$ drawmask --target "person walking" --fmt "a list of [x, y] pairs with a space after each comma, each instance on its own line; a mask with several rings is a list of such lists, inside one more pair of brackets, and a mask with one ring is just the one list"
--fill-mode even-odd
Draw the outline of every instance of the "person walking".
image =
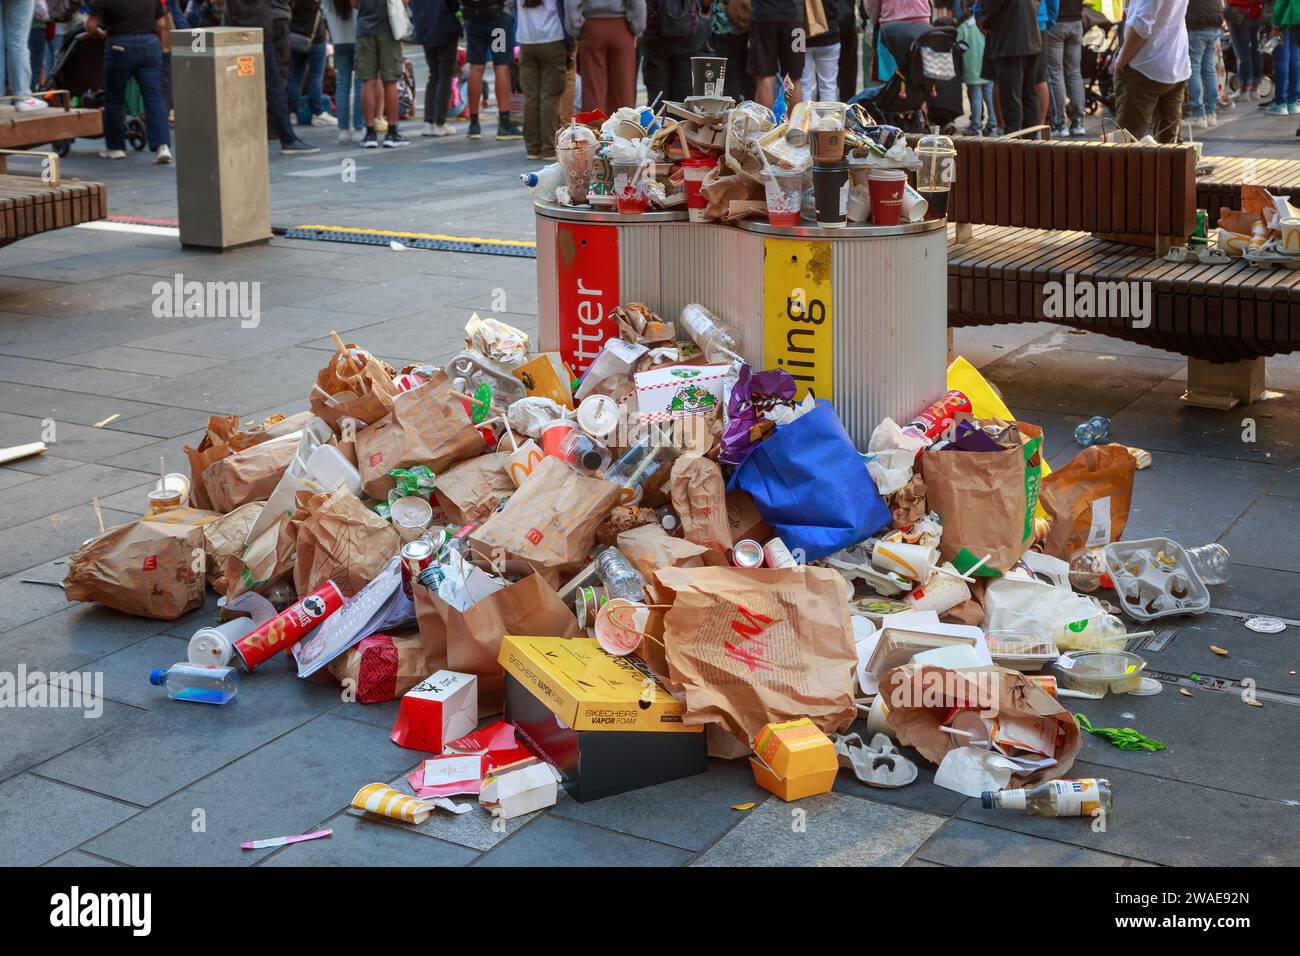
[[466, 135], [471, 139], [481, 139], [479, 115], [483, 92], [483, 78], [488, 61], [493, 62], [494, 82], [498, 111], [497, 141], [522, 140], [523, 132], [513, 123], [510, 111], [511, 84], [510, 67], [514, 64], [515, 38], [515, 22], [509, 11], [506, 0], [460, 0], [467, 46], [467, 62], [469, 66], [468, 99], [469, 126]]
[[564, 90], [567, 62], [572, 45], [564, 30], [563, 0], [514, 0], [518, 39], [520, 44], [520, 75], [524, 98], [523, 129], [526, 153], [528, 159], [548, 161], [555, 159], [555, 136], [559, 123], [559, 103]]
[[636, 40], [646, 29], [647, 13], [645, 0], [566, 0], [566, 18], [569, 35], [578, 38], [578, 73], [581, 80], [582, 110], [600, 109], [608, 116], [621, 107], [636, 105]]
[[1217, 126], [1217, 103], [1218, 99], [1217, 56], [1224, 24], [1223, 0], [1189, 0], [1186, 17], [1186, 25], [1188, 36], [1190, 67], [1189, 85], [1190, 121], [1196, 128], [1205, 129]]
[[991, 132], [994, 122], [993, 99], [993, 83], [983, 77], [986, 48], [986, 36], [976, 23], [973, 10], [966, 10], [957, 29], [958, 42], [966, 44], [962, 59], [963, 79], [970, 105], [970, 124], [964, 133], [976, 136]]
[[1247, 100], [1257, 100], [1259, 86], [1264, 75], [1263, 55], [1260, 46], [1260, 35], [1263, 13], [1263, 0], [1226, 0], [1225, 17], [1237, 65], [1236, 74], [1238, 82], [1237, 96]]
[[222, 15], [223, 25], [227, 26], [262, 29], [263, 39], [263, 68], [266, 106], [271, 133], [281, 141], [281, 154], [307, 155], [319, 152], [319, 147], [310, 145], [297, 136], [290, 122], [284, 81], [281, 73], [273, 34], [274, 23], [271, 0], [224, 0]]
[[1159, 143], [1174, 143], [1178, 140], [1183, 93], [1191, 71], [1186, 22], [1187, 0], [1130, 0], [1126, 7], [1123, 42], [1114, 64], [1116, 95], [1116, 123], [1139, 139], [1150, 131]]
[[452, 131], [446, 124], [452, 88], [458, 73], [457, 62], [458, 42], [462, 29], [456, 14], [459, 8], [458, 0], [412, 0], [411, 7], [416, 42], [422, 46], [428, 70], [423, 107], [424, 120], [421, 135], [428, 137], [444, 137], [452, 135]]
[[749, 45], [749, 69], [756, 81], [755, 100], [765, 106], [770, 107], [774, 104], [778, 76], [788, 77], [793, 83], [793, 92], [786, 108], [802, 100], [802, 82], [805, 60], [806, 38], [805, 9], [802, 0], [752, 0]]
[[[839, 99], [839, 89], [838, 78], [841, 48], [839, 27], [840, 11], [836, 0], [821, 0], [828, 29], [807, 39], [802, 82], [803, 98], [812, 101], [834, 101]], [[852, 0], [840, 0], [841, 3], [848, 3]]]
[[712, 0], [707, 8], [710, 18], [711, 40], [715, 55], [723, 57], [727, 60], [723, 94], [738, 101], [751, 100], [755, 97], [755, 84], [753, 76], [749, 71], [748, 60], [750, 0]]
[[981, 0], [979, 23], [987, 33], [985, 52], [986, 61], [991, 60], [1002, 127], [1008, 134], [1038, 122], [1040, 105], [1037, 90], [1037, 68], [1043, 48], [1039, 26], [1036, 0]]
[[291, 66], [287, 102], [291, 115], [296, 113], [299, 126], [337, 126], [337, 120], [327, 109], [323, 91], [323, 84], [327, 47], [327, 32], [320, 0], [292, 0], [293, 15], [290, 26]]
[[697, 54], [696, 32], [699, 13], [695, 0], [646, 0], [647, 19], [645, 33], [642, 39], [642, 74], [648, 102], [652, 103], [661, 98], [680, 103], [692, 93], [691, 57]]
[[125, 97], [128, 80], [134, 78], [138, 84], [144, 103], [149, 148], [155, 152], [155, 163], [166, 164], [172, 161], [166, 103], [163, 96], [161, 75], [162, 59], [161, 33], [165, 23], [165, 12], [159, 0], [92, 0], [84, 28], [87, 33], [106, 39], [104, 47], [104, 125], [105, 149], [99, 152], [102, 158], [114, 160], [125, 158]]
[[1265, 112], [1273, 115], [1300, 114], [1300, 0], [1274, 0], [1271, 22], [1272, 26], [1280, 35], [1281, 41], [1273, 51], [1274, 79], [1274, 99]]
[[386, 0], [354, 0], [358, 7], [356, 68], [362, 84], [363, 114], [365, 129], [361, 143], [364, 148], [377, 148], [381, 145], [375, 128], [378, 115], [382, 112], [387, 120], [387, 131], [382, 142], [383, 148], [397, 148], [409, 145], [409, 141], [398, 130], [399, 109], [397, 87], [403, 71], [401, 43], [394, 37]]
[[[1083, 26], [1082, 21], [1083, 0], [1060, 0], [1056, 21], [1047, 30], [1044, 37], [1047, 59], [1047, 72], [1050, 91], [1051, 113], [1052, 136], [1082, 135], [1086, 133], [1083, 121], [1085, 102], [1085, 91], [1081, 68]], [[1210, 0], [1218, 4], [1222, 0]]]
[[840, 46], [840, 56], [838, 66], [838, 100], [845, 102], [850, 100], [859, 92], [858, 77], [859, 33], [857, 11], [859, 0], [841, 0], [841, 18], [839, 22]]
[[356, 17], [350, 0], [322, 0], [322, 8], [332, 44], [336, 79], [335, 86], [335, 113], [338, 125], [338, 142], [343, 143], [360, 143], [363, 135], [364, 123], [362, 107], [362, 88], [355, 71], [356, 53]]

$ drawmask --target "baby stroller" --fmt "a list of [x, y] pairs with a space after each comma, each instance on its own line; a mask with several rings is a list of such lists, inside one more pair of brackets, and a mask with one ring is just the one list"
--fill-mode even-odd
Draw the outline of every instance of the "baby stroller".
[[[104, 104], [103, 81], [104, 40], [78, 29], [65, 35], [52, 72], [48, 88], [68, 91], [74, 107], [102, 109]], [[143, 151], [147, 144], [147, 130], [143, 117], [143, 100], [136, 82], [133, 78], [128, 83], [126, 91], [126, 141], [137, 151]], [[62, 140], [51, 144], [60, 157], [68, 155], [73, 140]]]
[[855, 100], [861, 102], [875, 115], [884, 117], [885, 122], [906, 130], [920, 132], [933, 126], [948, 127], [964, 112], [962, 76], [962, 46], [958, 43], [956, 27], [938, 26], [917, 37], [893, 75], [883, 86], [863, 91]]
[[1081, 70], [1085, 87], [1085, 113], [1097, 114], [1103, 106], [1114, 112], [1114, 92], [1111, 65], [1118, 52], [1120, 31], [1117, 24], [1111, 21], [1095, 10], [1085, 5], [1083, 9], [1083, 34], [1081, 57]]

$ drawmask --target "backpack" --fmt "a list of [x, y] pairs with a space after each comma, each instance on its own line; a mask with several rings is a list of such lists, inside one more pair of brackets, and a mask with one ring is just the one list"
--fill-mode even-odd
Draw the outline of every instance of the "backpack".
[[685, 37], [694, 35], [695, 21], [695, 0], [658, 0], [655, 24], [656, 34], [661, 37]]

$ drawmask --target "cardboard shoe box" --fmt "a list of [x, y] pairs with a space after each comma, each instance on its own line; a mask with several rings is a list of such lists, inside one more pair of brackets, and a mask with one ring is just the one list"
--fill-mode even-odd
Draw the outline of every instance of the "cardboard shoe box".
[[561, 771], [563, 786], [579, 803], [703, 772], [707, 769], [707, 745], [702, 725], [684, 725], [685, 705], [669, 694], [660, 677], [636, 656], [615, 657], [604, 652], [593, 638], [505, 636], [499, 660], [505, 671], [505, 717], [515, 726], [522, 742]]
[[754, 742], [755, 756], [749, 758], [756, 784], [788, 801], [831, 791], [838, 771], [838, 763], [833, 742], [806, 717], [794, 720], [765, 725], [756, 736]]

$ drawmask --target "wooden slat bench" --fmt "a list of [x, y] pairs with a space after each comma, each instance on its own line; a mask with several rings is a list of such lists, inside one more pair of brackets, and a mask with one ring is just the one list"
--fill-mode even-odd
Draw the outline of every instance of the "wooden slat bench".
[[1245, 182], [1261, 186], [1274, 196], [1285, 196], [1294, 205], [1300, 206], [1300, 160], [1270, 159], [1257, 159], [1237, 157], [1207, 157], [1202, 161], [1212, 166], [1211, 171], [1197, 178], [1197, 204], [1208, 211], [1211, 227], [1217, 226], [1220, 208], [1225, 207], [1236, 210], [1241, 209], [1241, 187]]
[[[107, 189], [103, 184], [60, 180], [59, 157], [53, 153], [0, 150], [0, 246], [41, 233], [107, 217]], [[41, 161], [38, 175], [8, 175], [8, 161], [14, 157], [30, 158]]]
[[[958, 171], [947, 213], [954, 224], [948, 259], [949, 327], [1051, 321], [1171, 351], [1188, 357], [1188, 402], [1222, 408], [1258, 398], [1264, 388], [1264, 357], [1300, 349], [1300, 272], [1260, 269], [1238, 259], [1226, 264], [1172, 263], [1159, 257], [1172, 245], [1183, 245], [1194, 228], [1197, 203], [1194, 148], [1187, 146], [1152, 146], [1028, 140], [1019, 134], [999, 139], [957, 137]], [[1108, 306], [1089, 317], [1044, 313], [1050, 288], [1056, 304], [1085, 286]], [[1132, 306], [1150, 303], [1141, 317]], [[1140, 296], [1131, 301], [1119, 298], [1124, 292]]]
[[13, 100], [10, 96], [0, 101], [0, 149], [20, 149], [56, 143], [81, 137], [92, 138], [103, 135], [102, 110], [74, 108], [70, 106], [70, 98], [65, 91], [52, 91], [47, 95], [55, 102], [48, 109], [32, 112], [19, 112], [3, 100]]

